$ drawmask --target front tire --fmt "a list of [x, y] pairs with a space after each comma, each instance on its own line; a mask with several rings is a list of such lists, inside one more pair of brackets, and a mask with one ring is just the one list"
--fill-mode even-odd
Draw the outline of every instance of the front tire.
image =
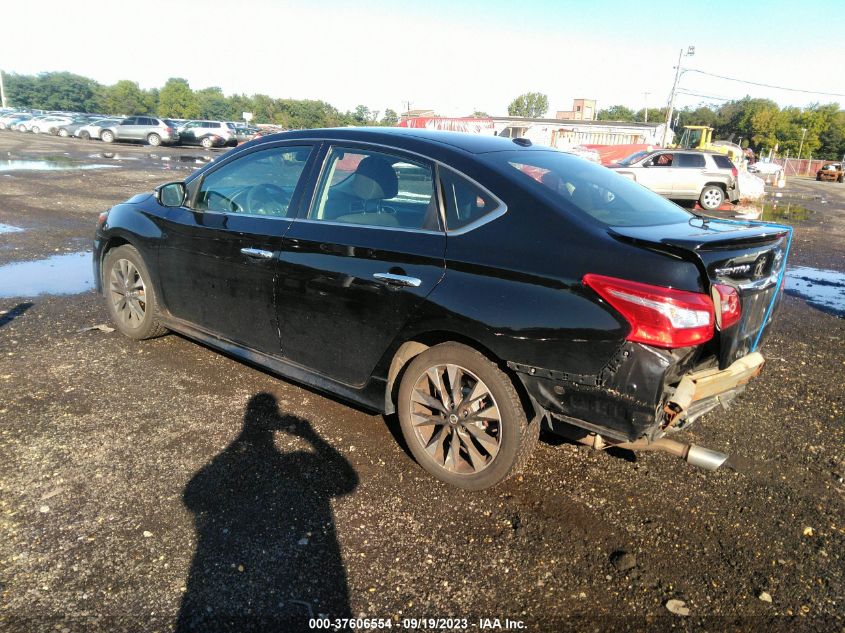
[[31, 128], [31, 132], [34, 134], [39, 134], [40, 132], [40, 128], [36, 126], [34, 126]]
[[147, 136], [147, 141], [150, 146], [156, 147], [160, 146], [162, 141], [160, 135], [152, 133]]
[[61, 128], [57, 131], [57, 136], [65, 138], [69, 136], [68, 130]]
[[522, 403], [510, 378], [495, 364], [476, 350], [458, 343], [445, 343], [427, 349], [411, 361], [404, 372], [398, 396], [398, 413], [403, 436], [419, 465], [440, 480], [455, 486], [470, 490], [480, 490], [492, 487], [523, 467], [529, 459], [539, 437], [539, 425], [527, 421]]
[[699, 199], [699, 203], [704, 210], [716, 210], [724, 203], [725, 197], [725, 193], [720, 187], [713, 185], [704, 188], [702, 191]]
[[84, 131], [80, 132], [79, 137], [83, 140], [87, 141], [90, 140], [91, 136], [89, 132], [87, 131]]
[[142, 258], [136, 249], [128, 244], [109, 250], [104, 260], [102, 271], [102, 285], [108, 311], [113, 322], [118, 330], [127, 337], [139, 340], [153, 338], [165, 334], [167, 330], [161, 325], [158, 313], [157, 299], [148, 270]]
[[214, 140], [210, 137], [204, 137], [201, 141], [201, 143], [202, 147], [206, 149], [210, 149], [214, 147]]
[[106, 130], [101, 132], [101, 140], [106, 143], [110, 143], [114, 142], [115, 138], [114, 133], [108, 130]]

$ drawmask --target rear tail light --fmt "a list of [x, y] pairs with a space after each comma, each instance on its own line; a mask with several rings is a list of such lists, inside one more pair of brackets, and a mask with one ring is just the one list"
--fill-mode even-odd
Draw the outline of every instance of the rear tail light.
[[737, 290], [731, 286], [719, 284], [714, 284], [712, 290], [712, 295], [715, 311], [715, 318], [717, 327], [721, 330], [724, 330], [738, 322], [741, 317], [741, 304]]
[[171, 127], [166, 127], [165, 129], [168, 134], [173, 134], [175, 130]]
[[587, 273], [583, 279], [584, 284], [593, 289], [625, 318], [631, 327], [627, 340], [665, 348], [675, 348], [702, 344], [714, 337], [714, 309], [712, 299], [707, 295]]
[[108, 211], [104, 212], [101, 212], [98, 217], [97, 222], [97, 226], [98, 228], [103, 226], [107, 220], [108, 215]]
[[736, 167], [732, 167], [731, 170], [732, 175], [735, 179], [738, 178], [738, 170]]

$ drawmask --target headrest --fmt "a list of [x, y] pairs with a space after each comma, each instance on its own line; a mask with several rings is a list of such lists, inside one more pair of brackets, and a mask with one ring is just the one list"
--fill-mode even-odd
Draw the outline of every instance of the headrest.
[[398, 179], [392, 166], [383, 159], [375, 156], [369, 156], [361, 161], [356, 170], [352, 188], [355, 195], [362, 199], [367, 200], [390, 199], [395, 197], [398, 192]]

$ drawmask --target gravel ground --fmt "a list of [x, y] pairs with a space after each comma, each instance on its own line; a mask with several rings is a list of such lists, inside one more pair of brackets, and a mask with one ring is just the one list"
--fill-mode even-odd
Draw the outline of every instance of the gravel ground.
[[[842, 630], [845, 625], [845, 388], [845, 320], [811, 307], [798, 297], [786, 296], [763, 351], [769, 361], [763, 373], [729, 411], [709, 414], [685, 434], [690, 441], [731, 453], [743, 467], [706, 474], [664, 454], [604, 454], [544, 436], [527, 471], [489, 492], [456, 491], [426, 476], [404, 451], [395, 419], [374, 416], [173, 335], [141, 343], [88, 327], [108, 322], [101, 299], [92, 292], [0, 300], [0, 629], [46, 631], [299, 630], [293, 619], [312, 614], [392, 619], [393, 629], [412, 624], [403, 618], [459, 618], [456, 627], [418, 625], [415, 630], [462, 630], [479, 631], [509, 619], [532, 631], [570, 630]], [[116, 164], [118, 169], [0, 173], [0, 222], [27, 230], [0, 235], [0, 265], [89, 249], [96, 215], [117, 201], [188, 173], [203, 150], [113, 146], [122, 159], [103, 157], [104, 144], [0, 132], [0, 156]], [[845, 185], [793, 180], [785, 192], [816, 212], [797, 224], [791, 263], [845, 272]], [[671, 613], [678, 599], [689, 615]]]

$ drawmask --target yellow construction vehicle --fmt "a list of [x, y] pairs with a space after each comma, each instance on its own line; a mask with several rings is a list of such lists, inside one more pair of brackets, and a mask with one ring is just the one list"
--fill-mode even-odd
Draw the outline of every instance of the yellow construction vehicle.
[[698, 149], [725, 154], [737, 165], [741, 165], [744, 157], [744, 152], [739, 145], [728, 141], [712, 141], [713, 130], [714, 131], [712, 127], [696, 125], [685, 125], [683, 133], [678, 143], [673, 146], [682, 149]]

